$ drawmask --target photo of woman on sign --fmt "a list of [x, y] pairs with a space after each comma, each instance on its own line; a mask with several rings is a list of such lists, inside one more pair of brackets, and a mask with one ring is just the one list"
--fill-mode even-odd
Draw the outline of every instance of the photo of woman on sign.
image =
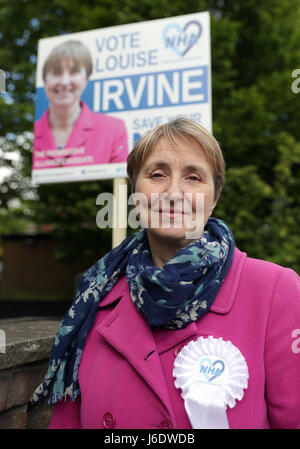
[[123, 121], [117, 118], [94, 112], [81, 100], [81, 96], [87, 84], [88, 79], [92, 72], [92, 58], [88, 48], [79, 41], [69, 40], [58, 45], [49, 54], [43, 66], [42, 74], [45, 88], [45, 92], [49, 102], [49, 106], [40, 119], [35, 122], [34, 135], [33, 169], [37, 169], [83, 165], [115, 163], [126, 162], [128, 154], [128, 147], [126, 127]]

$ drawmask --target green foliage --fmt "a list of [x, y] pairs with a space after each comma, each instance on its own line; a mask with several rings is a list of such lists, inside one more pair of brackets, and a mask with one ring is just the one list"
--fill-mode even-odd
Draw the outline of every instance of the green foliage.
[[[7, 89], [9, 94], [0, 96], [0, 136], [1, 140], [0, 166], [12, 167], [13, 172], [0, 187], [0, 225], [2, 231], [12, 229], [14, 220], [30, 219], [37, 223], [51, 223], [61, 244], [59, 256], [71, 260], [87, 252], [106, 251], [110, 246], [110, 232], [97, 229], [95, 221], [97, 212], [96, 197], [100, 192], [111, 191], [111, 181], [45, 186], [33, 189], [28, 181], [31, 164], [31, 145], [34, 111], [34, 91], [37, 43], [39, 38], [74, 32], [207, 10], [211, 12], [212, 51], [213, 131], [222, 146], [227, 166], [227, 180], [215, 214], [227, 221], [233, 230], [238, 247], [252, 256], [269, 260], [291, 267], [300, 273], [300, 238], [299, 234], [300, 216], [299, 192], [300, 182], [300, 113], [298, 97], [291, 91], [292, 71], [300, 65], [300, 5], [298, 0], [239, 0], [192, 0], [188, 2], [180, 0], [88, 0], [84, 2], [77, 0], [37, 0], [0, 0], [0, 67], [8, 72]], [[21, 215], [12, 209], [11, 202], [17, 197], [23, 207]], [[11, 157], [16, 152], [21, 156], [20, 162], [15, 163]]]

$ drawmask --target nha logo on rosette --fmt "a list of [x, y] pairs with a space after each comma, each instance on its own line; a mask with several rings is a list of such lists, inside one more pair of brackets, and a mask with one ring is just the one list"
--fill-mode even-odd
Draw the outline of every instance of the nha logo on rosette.
[[229, 429], [226, 411], [227, 405], [231, 408], [236, 405], [236, 400], [242, 400], [244, 392], [248, 385], [248, 380], [249, 376], [247, 364], [239, 349], [229, 341], [225, 341], [221, 338], [216, 339], [210, 335], [209, 338], [199, 337], [197, 341], [192, 341], [182, 348], [175, 360], [173, 372], [176, 388], [181, 389], [186, 411], [193, 428], [198, 429]]

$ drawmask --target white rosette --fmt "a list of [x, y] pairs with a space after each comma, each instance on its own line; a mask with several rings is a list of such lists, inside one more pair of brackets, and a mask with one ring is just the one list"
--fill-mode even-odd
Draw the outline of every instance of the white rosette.
[[182, 348], [175, 360], [173, 372], [176, 388], [181, 389], [185, 407], [187, 413], [191, 424], [194, 429], [229, 429], [226, 411], [227, 406], [233, 408], [237, 401], [243, 398], [244, 390], [248, 385], [248, 368], [245, 360], [238, 348], [233, 345], [230, 341], [225, 341], [221, 338], [215, 338], [211, 336], [206, 338], [201, 337], [196, 341], [192, 341]]

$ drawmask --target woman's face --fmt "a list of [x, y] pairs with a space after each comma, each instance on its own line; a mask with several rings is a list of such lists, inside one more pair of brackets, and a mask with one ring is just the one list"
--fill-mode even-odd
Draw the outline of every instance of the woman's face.
[[[148, 231], [153, 237], [165, 239], [175, 239], [178, 245], [181, 241], [184, 246], [202, 235], [204, 227], [216, 204], [214, 188], [213, 170], [202, 148], [194, 139], [190, 138], [186, 141], [178, 138], [175, 147], [169, 139], [162, 136], [144, 163], [138, 176], [135, 188], [138, 197], [140, 192], [141, 201], [138, 205], [141, 213], [141, 220]], [[141, 200], [144, 196], [145, 201]]]
[[87, 74], [85, 68], [77, 64], [70, 58], [66, 58], [61, 61], [59, 65], [51, 68], [47, 73], [45, 79], [45, 91], [50, 103], [50, 105], [58, 107], [69, 107], [80, 103], [80, 98], [87, 83]]

